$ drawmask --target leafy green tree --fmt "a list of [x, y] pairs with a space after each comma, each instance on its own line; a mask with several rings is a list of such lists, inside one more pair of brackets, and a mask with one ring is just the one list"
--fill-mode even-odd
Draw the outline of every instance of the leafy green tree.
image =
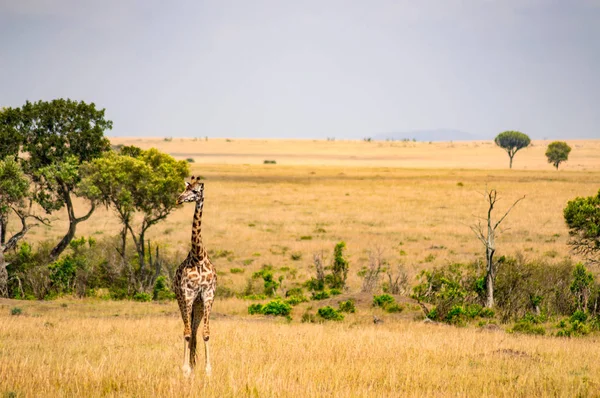
[[529, 137], [525, 134], [521, 132], [517, 131], [505, 131], [496, 136], [494, 141], [498, 146], [502, 148], [508, 153], [510, 160], [510, 168], [512, 168], [513, 158], [516, 153], [520, 150], [529, 146], [531, 141]]
[[119, 218], [123, 225], [121, 254], [125, 254], [126, 237], [128, 231], [133, 241], [139, 258], [139, 272], [142, 279], [146, 278], [145, 243], [145, 237], [149, 228], [167, 217], [176, 206], [176, 199], [184, 184], [184, 179], [189, 173], [189, 167], [186, 161], [177, 161], [172, 157], [153, 148], [146, 151], [139, 149], [124, 151], [138, 156], [133, 156], [110, 152], [99, 158], [95, 159], [83, 168], [85, 176], [80, 186], [87, 196], [115, 209]]
[[[28, 222], [28, 219], [32, 218], [46, 224], [47, 220], [32, 214], [32, 199], [29, 180], [24, 173], [18, 161], [9, 155], [4, 160], [0, 160], [0, 251], [6, 251], [15, 247], [18, 241], [24, 237], [31, 227], [35, 225]], [[21, 225], [21, 229], [8, 238], [8, 232], [7, 228], [8, 220], [8, 216], [11, 210], [19, 218]]]
[[17, 158], [23, 142], [22, 129], [22, 121], [20, 109], [16, 108], [4, 108], [0, 110], [0, 159], [4, 159], [8, 156], [15, 158]]
[[556, 141], [549, 144], [547, 150], [545, 154], [547, 158], [549, 163], [553, 164], [556, 169], [558, 170], [560, 163], [568, 160], [568, 156], [572, 149], [566, 142]]
[[81, 178], [79, 169], [82, 164], [96, 158], [110, 149], [109, 141], [104, 135], [105, 131], [112, 128], [112, 122], [105, 119], [104, 109], [98, 110], [93, 103], [89, 104], [68, 99], [58, 99], [50, 101], [27, 102], [17, 111], [8, 113], [13, 117], [6, 122], [5, 135], [13, 134], [22, 140], [23, 163], [24, 171], [30, 176], [37, 187], [34, 198], [48, 214], [65, 207], [69, 218], [68, 230], [62, 239], [51, 251], [51, 257], [56, 258], [63, 252], [75, 235], [77, 224], [88, 219], [95, 209], [95, 203], [90, 201], [90, 210], [80, 218], [76, 216], [72, 197], [83, 197], [82, 192], [77, 188]]
[[597, 257], [600, 252], [600, 190], [597, 195], [588, 197], [580, 197], [568, 202], [563, 212], [564, 218], [569, 230], [570, 239], [569, 243], [576, 252], [588, 256], [591, 261], [597, 261]]

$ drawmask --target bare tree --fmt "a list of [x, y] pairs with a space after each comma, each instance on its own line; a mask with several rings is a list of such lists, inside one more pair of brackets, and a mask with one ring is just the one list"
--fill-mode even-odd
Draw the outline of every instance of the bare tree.
[[402, 295], [407, 292], [408, 284], [408, 277], [402, 264], [398, 264], [395, 269], [395, 270], [391, 267], [387, 269], [386, 274], [388, 278], [388, 292], [392, 294], [397, 294]]
[[364, 272], [363, 278], [363, 282], [361, 290], [363, 292], [371, 293], [373, 291], [378, 287], [380, 279], [380, 273], [384, 270], [386, 263], [385, 259], [383, 257], [383, 250], [381, 247], [377, 247], [368, 253], [369, 257], [369, 265], [360, 273]]
[[485, 228], [480, 220], [477, 225], [471, 225], [470, 227], [477, 237], [484, 245], [486, 253], [486, 290], [487, 294], [486, 303], [486, 308], [492, 308], [494, 305], [494, 283], [497, 270], [497, 265], [494, 261], [494, 256], [496, 249], [495, 241], [496, 235], [496, 230], [509, 213], [519, 201], [525, 198], [524, 196], [515, 201], [499, 220], [495, 224], [492, 220], [492, 213], [497, 202], [498, 202], [497, 191], [494, 189], [487, 191], [483, 195], [489, 206], [487, 213], [487, 224]]

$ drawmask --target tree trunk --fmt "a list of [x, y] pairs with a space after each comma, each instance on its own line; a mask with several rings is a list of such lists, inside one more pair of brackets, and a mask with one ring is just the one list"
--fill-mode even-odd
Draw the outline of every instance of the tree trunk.
[[8, 215], [7, 214], [3, 214], [1, 215], [0, 216], [0, 246], [2, 246], [6, 243], [6, 239], [8, 219]]
[[69, 190], [64, 183], [61, 188], [69, 219], [69, 228], [66, 234], [56, 246], [52, 250], [50, 254], [51, 259], [55, 259], [59, 257], [61, 253], [65, 250], [75, 235], [77, 224], [87, 220], [95, 210], [95, 205], [93, 202], [89, 211], [86, 215], [79, 218], [75, 217], [74, 209]]
[[494, 250], [490, 250], [489, 247], [486, 251], [487, 270], [486, 277], [486, 290], [487, 294], [486, 305], [487, 308], [492, 308], [494, 305], [494, 273], [493, 260]]
[[[4, 248], [3, 244], [0, 244], [0, 297], [8, 297], [8, 275], [6, 267], [6, 264], [4, 260], [4, 256], [3, 252]], [[0, 234], [4, 237], [4, 230], [3, 225], [0, 224]]]
[[2, 249], [0, 246], [0, 297], [8, 298], [8, 273], [6, 267], [6, 263], [5, 263]]
[[509, 168], [512, 169], [513, 157], [515, 155], [511, 155], [509, 154], [510, 161], [509, 162]]

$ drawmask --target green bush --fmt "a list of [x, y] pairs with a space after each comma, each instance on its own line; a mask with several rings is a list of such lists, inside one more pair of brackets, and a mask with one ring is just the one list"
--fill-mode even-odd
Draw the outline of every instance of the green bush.
[[344, 316], [340, 313], [330, 306], [324, 306], [326, 307], [319, 308], [318, 311], [318, 316], [325, 320], [327, 320], [340, 321], [344, 319]]
[[509, 332], [536, 335], [545, 335], [546, 331], [545, 331], [544, 327], [537, 325], [531, 323], [527, 321], [518, 321]]
[[166, 277], [160, 275], [155, 282], [153, 290], [153, 294], [152, 296], [153, 300], [161, 301], [166, 300], [173, 300], [176, 296], [174, 292], [169, 289]]
[[348, 299], [350, 300], [340, 302], [339, 305], [339, 311], [344, 312], [351, 313], [355, 313], [356, 311], [355, 303], [353, 299]]
[[322, 300], [330, 298], [330, 296], [329, 292], [325, 291], [322, 291], [318, 292], [314, 292], [312, 296], [312, 299], [315, 300]]
[[133, 299], [134, 301], [143, 302], [147, 302], [152, 301], [152, 297], [150, 294], [141, 292], [139, 292], [134, 294]]
[[248, 312], [250, 315], [261, 314], [262, 314], [262, 311], [263, 305], [258, 303], [256, 304], [251, 304], [248, 308]]
[[307, 302], [308, 300], [305, 296], [301, 295], [303, 296], [291, 296], [287, 298], [284, 302], [292, 306], [295, 306], [303, 302]]
[[264, 159], [263, 164], [276, 164], [276, 160], [265, 160]]
[[304, 292], [302, 288], [298, 287], [297, 288], [293, 288], [286, 291], [286, 297], [295, 296], [303, 296]]
[[16, 316], [21, 315], [22, 313], [22, 309], [19, 307], [13, 307], [11, 310], [11, 315]]
[[379, 307], [385, 309], [387, 306], [395, 303], [395, 301], [394, 297], [388, 294], [384, 294], [380, 295], [375, 295], [373, 298], [373, 306], [375, 307]]
[[243, 296], [243, 299], [248, 300], [263, 300], [267, 299], [267, 296], [263, 294], [251, 294], [253, 295], [249, 295]]
[[290, 314], [292, 309], [291, 305], [279, 300], [274, 300], [264, 305], [261, 310], [262, 314], [267, 315], [282, 316], [286, 316]]
[[230, 271], [231, 274], [237, 274], [244, 273], [245, 271], [244, 269], [238, 268], [231, 268]]
[[333, 288], [329, 290], [330, 295], [332, 295], [333, 296], [342, 294], [342, 291], [341, 290], [336, 288]]
[[401, 306], [403, 305], [397, 303], [393, 303], [393, 304], [388, 305], [385, 309], [386, 312], [391, 313], [398, 313], [403, 311], [404, 310], [404, 306]]
[[123, 300], [127, 299], [129, 295], [128, 294], [127, 289], [121, 288], [110, 288], [109, 290], [110, 298], [113, 300]]

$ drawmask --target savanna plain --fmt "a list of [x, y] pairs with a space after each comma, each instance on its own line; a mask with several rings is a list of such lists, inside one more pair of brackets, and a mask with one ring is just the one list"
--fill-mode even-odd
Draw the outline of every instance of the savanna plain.
[[[580, 259], [570, 251], [562, 211], [570, 199], [595, 194], [600, 187], [600, 141], [567, 141], [573, 149], [568, 161], [555, 170], [543, 155], [548, 142], [538, 141], [516, 154], [512, 171], [508, 169], [508, 155], [491, 142], [400, 142], [113, 138], [111, 143], [157, 148], [179, 159], [191, 159], [192, 174], [202, 176], [206, 185], [202, 235], [217, 268], [219, 285], [233, 292], [243, 291], [253, 273], [268, 265], [282, 281], [282, 289], [298, 286], [314, 275], [313, 254], [323, 253], [327, 264], [336, 243], [344, 240], [349, 263], [348, 288], [340, 295], [317, 303], [321, 306], [353, 298], [358, 310], [340, 322], [301, 323], [302, 314], [318, 306], [312, 301], [294, 307], [290, 320], [248, 314], [249, 301], [236, 297], [216, 299], [211, 320], [212, 377], [206, 377], [201, 365], [188, 380], [182, 376], [182, 323], [175, 301], [145, 303], [64, 297], [50, 301], [0, 300], [0, 391], [6, 396], [208, 396], [225, 397], [248, 396], [416, 397], [473, 396], [510, 397], [557, 396], [600, 396], [600, 342], [597, 334], [572, 339], [507, 333], [502, 323], [497, 328], [461, 327], [423, 322], [423, 311], [408, 297], [410, 292], [396, 298], [406, 306], [402, 313], [387, 313], [372, 306], [372, 296], [361, 293], [360, 270], [369, 263], [369, 255], [378, 252], [391, 267], [402, 267], [411, 287], [420, 271], [457, 262], [472, 262], [483, 258], [484, 250], [470, 228], [488, 212], [482, 193], [495, 188], [499, 194], [496, 217], [501, 216], [513, 202], [524, 196], [503, 222], [497, 241], [498, 255], [514, 255], [558, 261], [566, 257]], [[189, 249], [193, 205], [183, 205], [149, 232], [151, 241], [159, 242], [175, 264], [183, 260]], [[94, 237], [118, 235], [120, 224], [110, 209], [98, 209], [88, 221], [78, 226], [77, 235]], [[27, 238], [34, 243], [60, 236], [65, 227], [65, 214], [53, 216], [52, 224], [32, 230]], [[10, 315], [16, 305], [23, 311], [19, 316]], [[384, 322], [373, 324], [374, 315]]]

